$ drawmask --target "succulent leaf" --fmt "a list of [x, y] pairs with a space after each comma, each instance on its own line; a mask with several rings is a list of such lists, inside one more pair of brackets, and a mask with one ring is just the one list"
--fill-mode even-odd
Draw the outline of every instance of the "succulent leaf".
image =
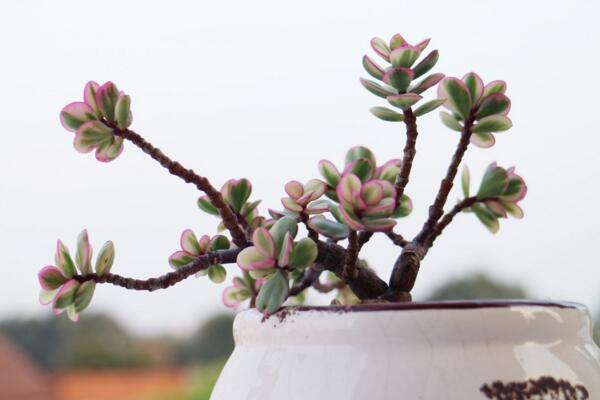
[[256, 300], [256, 306], [258, 310], [264, 313], [270, 314], [278, 310], [287, 298], [289, 291], [289, 284], [287, 279], [282, 271], [276, 271], [261, 288]]

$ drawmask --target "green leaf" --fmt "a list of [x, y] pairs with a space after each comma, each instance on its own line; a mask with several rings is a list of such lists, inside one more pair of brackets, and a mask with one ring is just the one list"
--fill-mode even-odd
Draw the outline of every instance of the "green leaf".
[[421, 61], [413, 68], [414, 74], [414, 79], [415, 79], [423, 75], [429, 71], [434, 67], [437, 62], [439, 58], [439, 54], [438, 50], [433, 50]]
[[395, 122], [404, 121], [404, 115], [384, 107], [377, 106], [370, 109], [370, 112], [375, 116], [385, 121]]
[[384, 98], [384, 99], [391, 95], [397, 94], [396, 90], [392, 88], [386, 87], [377, 83], [376, 82], [361, 78], [360, 81], [363, 86], [369, 91], [377, 96]]
[[372, 177], [375, 167], [368, 159], [359, 159], [354, 161], [350, 170], [350, 172], [356, 175], [361, 181], [365, 181]]
[[231, 245], [229, 240], [226, 236], [222, 235], [215, 235], [211, 240], [211, 242], [210, 247], [212, 251], [224, 250], [229, 249]]
[[414, 115], [418, 117], [430, 112], [436, 109], [445, 103], [445, 99], [435, 99], [421, 105], [414, 111]]
[[463, 77], [463, 81], [467, 87], [470, 93], [473, 104], [477, 103], [483, 93], [484, 87], [483, 82], [479, 75], [473, 72], [469, 72]]
[[289, 291], [289, 286], [288, 281], [283, 272], [278, 270], [273, 274], [261, 288], [256, 300], [256, 305], [257, 309], [264, 313], [270, 314], [278, 310], [287, 298]]
[[317, 245], [312, 239], [308, 238], [304, 238], [294, 245], [290, 258], [288, 266], [293, 269], [301, 269], [305, 268], [313, 263], [317, 257], [318, 251]]
[[329, 238], [337, 240], [341, 240], [347, 238], [349, 234], [349, 228], [344, 224], [332, 221], [321, 215], [310, 218], [308, 223], [311, 228], [317, 232]]
[[205, 212], [211, 215], [218, 216], [219, 216], [219, 212], [217, 208], [213, 206], [208, 197], [206, 196], [202, 196], [197, 200], [197, 204], [200, 209]]
[[443, 124], [450, 129], [456, 131], [461, 132], [463, 128], [463, 127], [457, 119], [451, 114], [444, 111], [440, 112], [440, 117]]
[[289, 232], [292, 238], [296, 236], [298, 228], [296, 220], [293, 218], [288, 216], [284, 216], [275, 222], [275, 224], [271, 227], [269, 231], [274, 239], [275, 247], [275, 255], [280, 253], [284, 238], [286, 233]]
[[420, 51], [413, 47], [408, 46], [405, 46], [394, 49], [390, 54], [390, 60], [394, 68], [403, 67], [411, 67], [420, 55]]
[[463, 194], [465, 198], [469, 197], [470, 195], [470, 173], [469, 169], [467, 165], [464, 165], [461, 177], [461, 182]]
[[507, 171], [500, 167], [493, 167], [493, 166], [487, 170], [482, 180], [477, 196], [478, 199], [492, 198], [500, 196], [504, 191], [508, 184], [508, 178]]
[[362, 146], [354, 146], [347, 151], [345, 155], [345, 164], [349, 164], [359, 159], [366, 159], [370, 161], [372, 165], [376, 165], [376, 160], [374, 155], [372, 151], [366, 147]]
[[475, 204], [471, 207], [474, 213], [478, 218], [490, 232], [495, 233], [499, 230], [499, 224], [498, 220], [492, 212], [487, 209], [484, 205], [479, 204]]
[[95, 290], [96, 284], [94, 281], [87, 281], [82, 283], [78, 289], [76, 293], [74, 302], [75, 310], [78, 314], [88, 307], [92, 299]]
[[397, 207], [392, 216], [392, 217], [396, 218], [400, 218], [408, 216], [412, 211], [413, 207], [412, 201], [411, 200], [407, 195], [403, 195]]
[[483, 100], [479, 106], [476, 115], [476, 119], [481, 119], [488, 116], [498, 114], [506, 115], [510, 108], [510, 99], [505, 95], [501, 93], [494, 93], [483, 99]]
[[208, 276], [211, 281], [218, 284], [223, 282], [226, 278], [227, 273], [226, 270], [223, 265], [217, 264], [209, 266], [208, 271]]
[[401, 94], [389, 96], [387, 99], [390, 104], [403, 110], [405, 110], [409, 108], [413, 105], [422, 99], [422, 96], [414, 93], [404, 93], [406, 94]]
[[62, 309], [66, 308], [72, 304], [75, 300], [75, 295], [80, 285], [80, 283], [74, 280], [70, 280], [63, 285], [59, 290], [54, 301], [54, 308], [58, 309]]
[[115, 256], [115, 252], [114, 245], [111, 241], [107, 241], [102, 247], [99, 252], [96, 260], [95, 269], [96, 273], [100, 276], [110, 272], [114, 261]]
[[472, 133], [483, 133], [500, 132], [508, 130], [512, 127], [512, 121], [508, 117], [501, 115], [492, 115], [481, 119], [472, 128]]
[[333, 187], [335, 188], [340, 180], [341, 176], [338, 170], [332, 162], [328, 160], [321, 160], [318, 165], [319, 171], [329, 186]]
[[131, 114], [130, 109], [131, 99], [129, 95], [120, 95], [116, 101], [115, 110], [115, 119], [119, 127], [123, 129], [127, 128], [131, 123]]
[[456, 78], [445, 78], [441, 85], [443, 89], [443, 93], [441, 97], [447, 96], [449, 107], [456, 112], [464, 119], [468, 118], [471, 110], [472, 104], [471, 96], [467, 87], [463, 82]]
[[407, 89], [411, 82], [414, 77], [414, 74], [412, 70], [408, 68], [394, 68], [389, 70], [384, 74], [383, 81], [387, 84], [398, 90], [399, 92], [403, 92]]
[[249, 180], [243, 178], [231, 185], [229, 192], [229, 201], [232, 208], [238, 214], [250, 196], [252, 191], [252, 186]]
[[87, 230], [83, 230], [78, 237], [77, 244], [77, 248], [75, 260], [76, 265], [82, 274], [85, 275], [91, 272], [91, 263], [92, 249], [90, 245]]
[[76, 273], [76, 268], [74, 263], [69, 252], [68, 248], [59, 240], [57, 243], [57, 261], [58, 267], [62, 270], [63, 274], [66, 278], [72, 278]]
[[363, 58], [363, 66], [368, 73], [373, 77], [380, 80], [382, 79], [385, 71], [376, 63], [370, 58], [369, 57], [365, 55]]

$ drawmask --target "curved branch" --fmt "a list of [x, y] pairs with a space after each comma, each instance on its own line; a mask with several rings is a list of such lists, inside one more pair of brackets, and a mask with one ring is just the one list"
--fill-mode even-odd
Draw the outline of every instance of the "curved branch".
[[236, 262], [237, 254], [244, 248], [237, 248], [211, 252], [198, 256], [191, 262], [175, 271], [166, 274], [159, 277], [142, 280], [124, 277], [116, 274], [109, 273], [101, 275], [95, 274], [77, 275], [72, 278], [81, 283], [88, 281], [93, 281], [97, 283], [110, 283], [127, 289], [145, 291], [154, 291], [160, 289], [165, 289], [180, 282], [202, 270], [207, 269], [210, 265], [217, 264], [228, 264]]
[[192, 169], [187, 169], [178, 162], [172, 160], [160, 150], [147, 141], [140, 135], [133, 131], [126, 129], [122, 130], [115, 126], [111, 126], [114, 130], [114, 134], [130, 141], [151, 157], [172, 174], [182, 179], [187, 183], [193, 183], [196, 187], [207, 195], [214, 207], [218, 209], [224, 225], [231, 234], [234, 242], [237, 246], [243, 246], [247, 244], [247, 238], [240, 226], [239, 226], [237, 218], [231, 209], [225, 202], [221, 193], [212, 186], [208, 179], [195, 173]]
[[399, 234], [392, 231], [391, 231], [386, 234], [388, 238], [392, 241], [394, 245], [401, 247], [407, 246], [408, 242], [401, 234]]
[[443, 214], [443, 208], [447, 200], [449, 193], [453, 186], [453, 182], [456, 176], [458, 168], [468, 147], [472, 133], [471, 128], [474, 122], [474, 115], [473, 111], [466, 120], [463, 129], [461, 133], [461, 137], [446, 173], [446, 175], [441, 182], [439, 189], [434, 202], [429, 208], [429, 215], [420, 232], [414, 240], [418, 242], [423, 243], [433, 230], [436, 224]]
[[455, 216], [459, 213], [465, 209], [470, 207], [474, 204], [478, 202], [482, 202], [486, 200], [485, 198], [481, 200], [474, 196], [463, 199], [463, 200], [458, 203], [447, 213], [443, 217], [439, 222], [433, 229], [430, 235], [426, 238], [425, 243], [427, 248], [431, 247], [436, 238], [441, 234], [446, 226], [450, 224]]

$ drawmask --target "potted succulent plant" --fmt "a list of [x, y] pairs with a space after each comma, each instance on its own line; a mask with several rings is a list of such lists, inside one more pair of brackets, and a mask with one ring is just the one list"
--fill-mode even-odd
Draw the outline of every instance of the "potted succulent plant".
[[[446, 204], [468, 146], [487, 148], [495, 144], [495, 134], [512, 128], [508, 115], [511, 104], [504, 81], [484, 82], [475, 72], [468, 73], [461, 79], [430, 72], [439, 58], [437, 49], [425, 54], [429, 39], [412, 46], [398, 33], [387, 42], [375, 37], [370, 44], [385, 66], [364, 55], [363, 66], [375, 80], [360, 79], [364, 88], [387, 101], [392, 108], [377, 106], [370, 111], [383, 121], [402, 122], [407, 133], [402, 157], [379, 164], [372, 151], [360, 145], [349, 150], [342, 165], [325, 160], [318, 161], [319, 177], [304, 183], [293, 180], [284, 185], [283, 209], [260, 213], [248, 179], [230, 179], [218, 191], [208, 179], [174, 161], [132, 129], [131, 98], [110, 82], [100, 85], [91, 81], [85, 86], [83, 100], [66, 105], [59, 115], [64, 128], [73, 132], [75, 149], [84, 153], [93, 151], [100, 162], [110, 162], [120, 155], [126, 141], [141, 149], [170, 173], [204, 193], [197, 201], [200, 209], [219, 218], [218, 235], [197, 235], [187, 228], [180, 237], [180, 248], [167, 259], [173, 271], [152, 279], [134, 279], [111, 273], [115, 252], [111, 241], [102, 246], [92, 269], [92, 250], [86, 230], [79, 235], [74, 258], [59, 239], [54, 265], [43, 267], [39, 274], [42, 304], [51, 304], [55, 314], [65, 311], [74, 322], [89, 304], [97, 284], [110, 283], [127, 289], [151, 291], [168, 288], [191, 276], [204, 275], [217, 284], [225, 281], [228, 273], [235, 275], [223, 292], [223, 303], [233, 308], [247, 301], [251, 309], [238, 314], [234, 325], [236, 347], [213, 393], [213, 399], [340, 399], [344, 398], [411, 399], [584, 399], [600, 397], [600, 352], [591, 339], [591, 323], [587, 310], [578, 304], [525, 301], [450, 302], [430, 303], [412, 302], [411, 294], [421, 263], [438, 237], [460, 212], [471, 213], [492, 232], [498, 231], [500, 218], [524, 216], [519, 204], [528, 191], [524, 180], [511, 168], [490, 163], [476, 191], [471, 191], [469, 170], [462, 166], [462, 199], [448, 208]], [[420, 231], [410, 239], [395, 230], [396, 221], [411, 214], [412, 202], [406, 193], [418, 139], [417, 120], [443, 105], [440, 121], [457, 135], [458, 144]], [[382, 279], [358, 255], [374, 234], [386, 235], [399, 251], [389, 280]], [[322, 292], [338, 291], [333, 305], [317, 307], [297, 305], [310, 287]], [[437, 86], [437, 96], [426, 102], [424, 93]]]

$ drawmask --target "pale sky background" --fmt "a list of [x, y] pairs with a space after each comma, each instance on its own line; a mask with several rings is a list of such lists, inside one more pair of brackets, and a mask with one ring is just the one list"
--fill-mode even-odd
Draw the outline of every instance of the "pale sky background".
[[[600, 58], [598, 54], [600, 3], [596, 1], [301, 1], [231, 1], [209, 2], [177, 1], [18, 1], [0, 4], [0, 130], [0, 231], [2, 280], [0, 316], [50, 314], [37, 303], [37, 270], [53, 261], [54, 243], [59, 236], [73, 250], [78, 232], [87, 227], [96, 250], [109, 238], [116, 243], [117, 256], [113, 272], [142, 279], [168, 272], [167, 256], [177, 249], [180, 231], [189, 227], [197, 233], [214, 233], [217, 221], [196, 209], [196, 190], [171, 176], [130, 144], [120, 158], [106, 166], [72, 149], [72, 135], [59, 125], [58, 114], [63, 105], [80, 99], [86, 80], [112, 80], [133, 97], [134, 128], [169, 155], [206, 176], [218, 187], [229, 177], [248, 177], [254, 184], [253, 198], [264, 200], [261, 210], [278, 207], [286, 180], [318, 178], [317, 160], [328, 157], [339, 165], [347, 148], [360, 143], [373, 149], [381, 162], [400, 156], [404, 141], [403, 125], [380, 121], [368, 114], [368, 108], [384, 102], [360, 87], [361, 59], [373, 35], [388, 38], [398, 31], [413, 43], [431, 36], [430, 49], [440, 49], [441, 57], [436, 70], [456, 77], [474, 69], [487, 81], [500, 78], [508, 81], [514, 128], [497, 136], [497, 145], [488, 150], [470, 148], [465, 158], [477, 183], [486, 165], [495, 159], [503, 166], [516, 165], [530, 189], [522, 205], [527, 216], [522, 220], [502, 220], [499, 234], [491, 236], [473, 215], [460, 215], [425, 259], [415, 291], [417, 299], [450, 278], [482, 269], [507, 282], [522, 282], [536, 297], [580, 301], [600, 312], [599, 214], [598, 105]], [[127, 291], [110, 285], [99, 286], [90, 311], [109, 311], [129, 327], [141, 332], [186, 332], [201, 318], [225, 309], [220, 300], [222, 288], [204, 279], [191, 279], [169, 290], [152, 293]], [[441, 125], [436, 111], [421, 119], [418, 151], [408, 192], [416, 205], [412, 216], [400, 222], [397, 229], [407, 236], [414, 234], [421, 225], [459, 137]], [[368, 243], [364, 256], [387, 278], [398, 252], [385, 238]], [[449, 199], [451, 204], [459, 195], [458, 187]]]

